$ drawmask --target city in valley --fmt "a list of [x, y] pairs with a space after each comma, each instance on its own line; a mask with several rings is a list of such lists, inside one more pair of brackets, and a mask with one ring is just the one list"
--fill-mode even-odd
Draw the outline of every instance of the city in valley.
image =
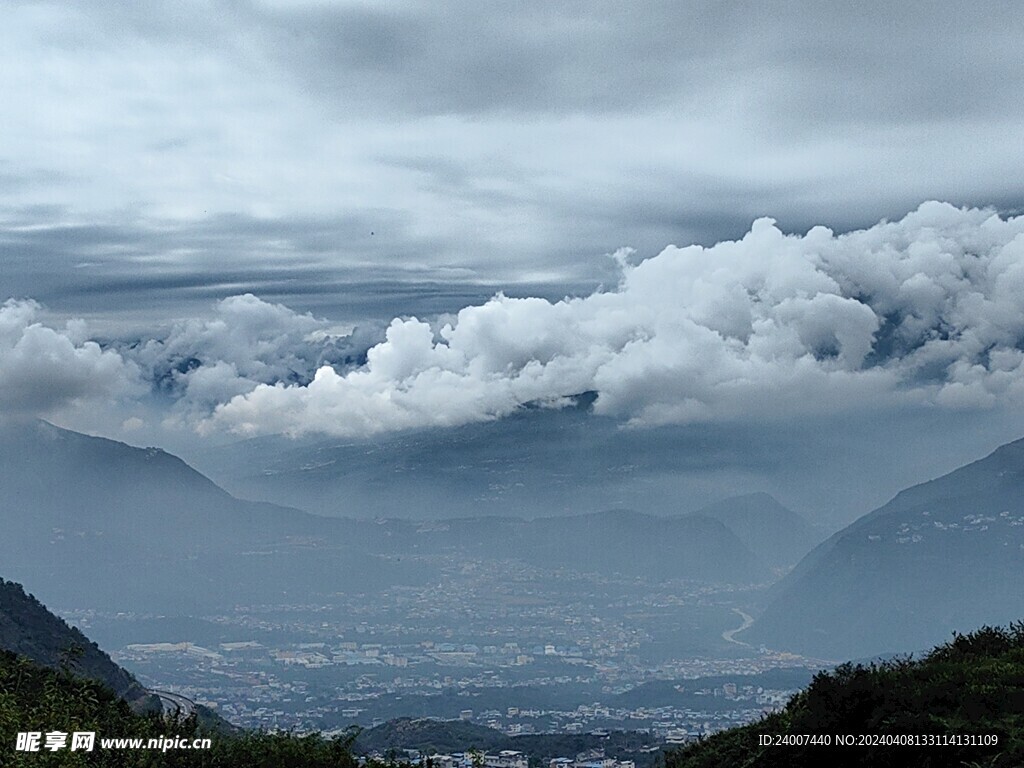
[[744, 609], [763, 586], [680, 582], [652, 583], [640, 578], [610, 578], [552, 567], [548, 572], [514, 561], [450, 559], [441, 566], [441, 581], [421, 587], [397, 587], [371, 596], [333, 595], [312, 603], [237, 606], [232, 610], [189, 620], [134, 613], [66, 612], [65, 616], [110, 647], [114, 659], [149, 686], [172, 689], [212, 708], [233, 723], [249, 727], [338, 731], [353, 725], [372, 727], [399, 716], [459, 719], [495, 728], [509, 735], [640, 730], [661, 741], [679, 741], [747, 722], [782, 706], [826, 662], [744, 644], [742, 629], [750, 620]]

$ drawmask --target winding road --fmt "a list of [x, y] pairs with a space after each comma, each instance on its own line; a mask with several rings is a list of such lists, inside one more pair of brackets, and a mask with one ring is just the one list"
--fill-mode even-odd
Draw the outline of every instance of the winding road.
[[165, 713], [179, 715], [183, 717], [188, 717], [195, 712], [195, 703], [186, 697], [170, 692], [159, 690], [149, 689], [150, 693], [160, 698]]
[[743, 621], [739, 627], [722, 632], [722, 638], [727, 642], [745, 646], [749, 644], [735, 639], [735, 635], [745, 630], [751, 626], [754, 620], [750, 615], [739, 609], [733, 608], [733, 612], [739, 615]]

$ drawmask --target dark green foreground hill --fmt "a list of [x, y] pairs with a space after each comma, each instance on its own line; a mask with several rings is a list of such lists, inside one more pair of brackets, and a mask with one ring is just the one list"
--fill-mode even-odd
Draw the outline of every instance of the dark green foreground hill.
[[[76, 628], [70, 627], [15, 583], [0, 579], [0, 764], [1, 768], [68, 766], [85, 766], [129, 768], [327, 768], [357, 768], [350, 749], [351, 739], [239, 731], [201, 707], [190, 718], [165, 717], [157, 700]], [[158, 739], [162, 737], [209, 738], [211, 748], [200, 750], [103, 749], [101, 739]], [[94, 732], [96, 741], [94, 751], [70, 750], [71, 735], [76, 732]], [[17, 733], [40, 733], [39, 751], [18, 751]], [[57, 732], [69, 735], [65, 748], [53, 751], [46, 750], [44, 733]]]
[[[868, 665], [844, 664], [831, 673], [818, 673], [808, 688], [793, 698], [784, 710], [747, 726], [727, 731], [667, 755], [666, 768], [774, 767], [809, 766], [984, 766], [988, 768], [1018, 768], [1024, 765], [1024, 621], [1006, 629], [986, 627], [967, 635], [955, 635], [953, 640], [931, 651], [922, 660], [900, 659]], [[836, 746], [836, 735], [968, 737], [997, 736], [996, 746], [972, 744], [933, 746]], [[761, 736], [802, 735], [831, 736], [832, 745], [760, 746]]]
[[[253, 732], [232, 733], [208, 732], [193, 717], [171, 721], [156, 714], [137, 714], [109, 688], [99, 682], [43, 667], [8, 651], [0, 651], [0, 766], [7, 768], [39, 768], [55, 766], [94, 766], [98, 768], [326, 768], [356, 768], [357, 762], [350, 751], [348, 739]], [[28, 752], [16, 751], [16, 733], [27, 731], [96, 732], [95, 749], [90, 752], [69, 750]], [[162, 737], [211, 738], [211, 748], [207, 750], [175, 750], [164, 753], [157, 750], [102, 749], [101, 738], [158, 738]]]
[[[143, 708], [148, 692], [128, 673], [112, 661], [110, 657], [76, 628], [72, 627], [48, 610], [32, 595], [26, 593], [21, 585], [0, 578], [0, 649], [8, 650], [25, 657], [41, 665], [55, 669], [66, 667], [72, 668], [80, 676], [101, 682], [138, 709]], [[159, 709], [159, 701], [152, 703]]]

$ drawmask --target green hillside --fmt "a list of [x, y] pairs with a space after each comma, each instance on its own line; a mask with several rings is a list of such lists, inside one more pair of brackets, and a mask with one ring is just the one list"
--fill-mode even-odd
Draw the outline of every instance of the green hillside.
[[0, 578], [0, 648], [24, 656], [37, 663], [54, 669], [66, 667], [74, 670], [78, 675], [100, 681], [131, 703], [142, 706], [148, 694], [130, 674], [112, 662], [111, 658], [76, 628], [68, 626], [64, 621], [50, 612], [33, 596], [25, 592], [21, 585]]
[[[202, 706], [189, 718], [163, 716], [159, 702], [76, 628], [70, 627], [15, 583], [0, 579], [0, 765], [4, 768], [26, 766], [117, 766], [122, 768], [175, 766], [205, 768], [286, 768], [311, 767], [356, 768], [348, 739], [328, 739], [318, 736], [275, 735], [237, 730]], [[194, 751], [103, 748], [102, 739], [158, 739], [162, 738], [209, 739], [209, 748]], [[93, 751], [71, 750], [71, 736], [76, 732], [94, 732], [95, 743]], [[18, 733], [39, 733], [38, 750], [18, 750]], [[68, 735], [62, 749], [46, 750], [44, 734], [56, 732]]]
[[[208, 733], [193, 718], [168, 720], [157, 715], [138, 715], [109, 688], [96, 681], [72, 676], [68, 672], [48, 669], [10, 652], [0, 650], [0, 764], [6, 768], [49, 768], [53, 766], [94, 766], [98, 768], [192, 768], [356, 768], [347, 739], [248, 732], [234, 734]], [[71, 751], [69, 745], [57, 751], [17, 751], [17, 732], [95, 732], [96, 742], [93, 751]], [[210, 749], [160, 751], [156, 750], [102, 748], [101, 738], [157, 738], [164, 737], [210, 738]]]
[[[868, 665], [842, 665], [832, 672], [817, 674], [808, 688], [793, 698], [784, 710], [745, 727], [724, 732], [667, 755], [666, 768], [717, 768], [728, 765], [761, 768], [820, 765], [839, 766], [985, 766], [989, 768], [1018, 768], [1024, 764], [1024, 621], [1006, 629], [986, 627], [966, 635], [955, 635], [952, 641], [933, 650], [920, 660], [906, 658]], [[839, 735], [882, 737], [912, 737], [964, 742], [941, 745], [908, 745], [838, 746]], [[831, 744], [762, 745], [763, 737], [788, 737], [814, 735], [831, 740]], [[976, 743], [987, 737], [998, 742], [993, 746]]]

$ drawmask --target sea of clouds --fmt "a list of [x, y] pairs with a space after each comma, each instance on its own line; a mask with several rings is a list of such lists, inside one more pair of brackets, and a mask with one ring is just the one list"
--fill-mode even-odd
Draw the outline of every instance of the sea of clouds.
[[595, 410], [636, 426], [801, 418], [829, 412], [884, 409], [909, 404], [961, 409], [1019, 403], [1024, 395], [1024, 216], [1004, 219], [992, 211], [927, 202], [901, 220], [843, 234], [818, 226], [803, 235], [783, 234], [769, 218], [757, 219], [743, 239], [708, 246], [670, 247], [635, 265], [628, 250], [617, 253], [622, 275], [616, 286], [561, 301], [501, 295], [443, 318], [395, 318], [389, 325], [339, 329], [325, 321], [249, 295], [224, 298], [209, 318], [182, 320], [158, 338], [97, 344], [78, 322], [59, 330], [42, 324], [32, 300], [9, 300], [0, 309], [0, 408], [38, 414], [101, 400], [166, 399], [168, 418], [209, 433], [363, 436], [407, 428], [442, 427], [501, 418], [528, 404], [559, 407], [581, 392], [597, 392]]

